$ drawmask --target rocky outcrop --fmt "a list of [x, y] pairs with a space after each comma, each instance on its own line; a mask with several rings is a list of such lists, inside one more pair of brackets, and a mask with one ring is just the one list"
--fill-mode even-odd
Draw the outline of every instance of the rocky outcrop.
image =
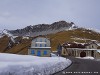
[[44, 24], [32, 25], [34, 26], [31, 25], [24, 28], [22, 29], [12, 30], [8, 31], [14, 35], [21, 36], [33, 36], [44, 35], [48, 34], [55, 33], [65, 30], [68, 30], [72, 28], [77, 28], [77, 26], [75, 26], [73, 22], [69, 23], [65, 21], [58, 21], [60, 22], [55, 22], [51, 24]]

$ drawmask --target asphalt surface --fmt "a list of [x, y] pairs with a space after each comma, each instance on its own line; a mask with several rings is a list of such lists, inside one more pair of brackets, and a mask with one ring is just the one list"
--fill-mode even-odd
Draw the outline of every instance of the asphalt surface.
[[62, 71], [61, 71], [57, 73], [52, 75], [100, 75], [100, 61], [93, 60], [87, 59], [81, 59], [70, 57], [67, 58], [70, 59], [72, 61], [72, 65], [71, 65], [67, 68]]

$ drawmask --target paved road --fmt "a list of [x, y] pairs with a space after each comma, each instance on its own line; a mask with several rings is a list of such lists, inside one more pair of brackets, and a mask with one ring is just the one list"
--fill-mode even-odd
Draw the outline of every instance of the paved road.
[[[70, 66], [66, 69], [62, 71], [55, 74], [53, 75], [100, 75], [100, 61], [91, 60], [87, 59], [81, 59], [69, 57], [70, 61], [71, 59], [72, 61], [73, 62], [71, 66]], [[87, 73], [86, 74], [86, 72], [87, 72]]]

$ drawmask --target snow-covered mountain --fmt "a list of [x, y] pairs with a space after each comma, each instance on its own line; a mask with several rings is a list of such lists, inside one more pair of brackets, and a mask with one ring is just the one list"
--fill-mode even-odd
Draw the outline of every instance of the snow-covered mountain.
[[0, 32], [1, 34], [1, 29]]
[[[48, 37], [46, 38], [50, 38], [51, 42], [51, 46], [52, 50], [51, 48], [52, 51], [56, 50], [58, 44], [61, 43], [61, 44], [65, 42], [76, 42], [83, 43], [88, 42], [92, 40], [94, 40], [100, 43], [100, 33], [93, 30], [92, 30], [85, 28], [80, 28], [76, 26], [73, 22], [69, 23], [64, 21], [58, 21], [60, 22], [56, 22], [52, 24], [42, 24], [30, 26], [28, 26], [22, 29], [12, 30], [5, 30], [1, 32], [6, 35], [7, 36], [5, 36], [2, 38], [0, 38], [0, 50], [1, 48], [0, 52], [13, 53], [27, 54], [28, 53], [28, 49], [30, 46], [32, 40], [31, 38], [27, 39], [23, 39], [23, 37], [18, 37], [21, 36], [31, 36], [33, 37], [38, 35], [42, 35]], [[50, 34], [51, 33], [53, 34]], [[47, 34], [49, 35], [46, 35]], [[15, 36], [16, 35], [18, 36]]]
[[14, 44], [15, 42], [14, 37], [11, 33], [10, 34], [8, 30], [4, 29], [2, 32], [2, 34], [6, 35], [6, 36], [10, 37], [11, 40]]
[[2, 30], [0, 30], [0, 39], [3, 35], [2, 34]]
[[9, 32], [15, 35], [20, 36], [33, 36], [44, 35], [48, 34], [55, 33], [65, 30], [69, 30], [77, 28], [77, 26], [74, 26], [76, 25], [72, 22], [69, 23], [65, 21], [58, 21], [60, 22], [55, 22], [51, 24], [44, 24], [32, 25], [34, 26], [31, 25], [24, 28], [23, 29], [11, 30]]

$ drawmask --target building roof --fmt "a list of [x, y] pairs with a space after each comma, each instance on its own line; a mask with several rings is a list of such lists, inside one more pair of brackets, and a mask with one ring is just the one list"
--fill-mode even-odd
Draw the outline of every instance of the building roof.
[[79, 43], [75, 42], [73, 43], [68, 42], [64, 43], [61, 45], [65, 48], [86, 48], [84, 47], [88, 46], [92, 44], [96, 44], [96, 45], [98, 44], [94, 42], [84, 43]]
[[70, 50], [70, 49], [73, 50], [87, 50], [92, 51], [92, 50], [96, 51], [100, 51], [100, 49], [88, 49], [76, 48], [66, 48]]
[[69, 42], [62, 44], [63, 47], [68, 48], [85, 48], [85, 46], [83, 44], [79, 43], [67, 43]]
[[49, 40], [50, 40], [50, 39], [43, 35], [38, 35], [40, 36], [36, 36], [32, 38], [35, 39], [39, 37], [45, 38]]

